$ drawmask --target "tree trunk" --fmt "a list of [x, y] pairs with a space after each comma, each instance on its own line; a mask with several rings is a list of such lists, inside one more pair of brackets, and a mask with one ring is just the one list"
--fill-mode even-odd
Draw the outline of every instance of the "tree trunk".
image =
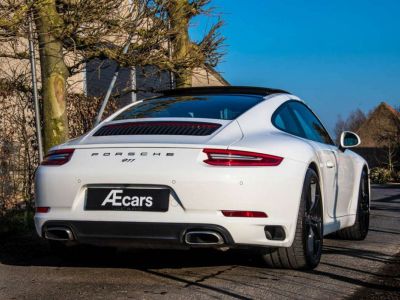
[[42, 84], [43, 118], [43, 123], [44, 149], [45, 153], [52, 147], [64, 142], [68, 139], [68, 123], [66, 111], [66, 83], [69, 73], [64, 61], [62, 48], [62, 44], [57, 38], [58, 33], [63, 27], [63, 23], [56, 9], [56, 5], [55, 0], [39, 0], [35, 2], [35, 19], [38, 35], [40, 51], [40, 60]]
[[168, 7], [168, 11], [170, 22], [171, 30], [175, 33], [171, 41], [173, 58], [176, 63], [175, 81], [177, 88], [186, 87], [190, 87], [192, 84], [192, 69], [184, 64], [183, 63], [190, 56], [191, 44], [188, 29], [190, 18], [189, 14], [190, 6], [187, 0], [171, 0]]

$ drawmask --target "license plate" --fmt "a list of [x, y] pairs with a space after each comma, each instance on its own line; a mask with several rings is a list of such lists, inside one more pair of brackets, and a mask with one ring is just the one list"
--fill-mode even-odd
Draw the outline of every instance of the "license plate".
[[86, 196], [85, 210], [98, 210], [102, 211], [106, 210], [125, 211], [156, 211], [163, 212], [168, 211], [170, 190], [168, 189], [156, 189], [122, 188], [88, 188]]

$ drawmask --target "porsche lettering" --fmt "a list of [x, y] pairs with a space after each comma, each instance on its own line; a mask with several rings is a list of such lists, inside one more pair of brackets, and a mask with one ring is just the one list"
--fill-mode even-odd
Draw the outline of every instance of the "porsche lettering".
[[138, 152], [140, 153], [133, 152], [129, 152], [125, 153], [121, 152], [114, 152], [116, 153], [107, 152], [101, 153], [97, 152], [93, 152], [92, 154], [91, 152], [91, 157], [107, 157], [126, 156], [130, 157], [135, 156], [139, 156], [146, 157], [144, 156], [165, 157], [171, 157], [175, 155], [175, 153], [169, 152], [165, 153], [159, 152], [151, 152], [153, 153], [147, 152]]

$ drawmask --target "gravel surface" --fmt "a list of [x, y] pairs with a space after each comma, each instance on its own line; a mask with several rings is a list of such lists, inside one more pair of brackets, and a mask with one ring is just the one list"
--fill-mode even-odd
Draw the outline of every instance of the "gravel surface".
[[34, 234], [0, 240], [0, 299], [124, 299], [128, 298], [141, 299], [167, 298], [180, 299], [232, 298], [241, 299], [294, 299], [340, 299], [345, 298], [400, 299], [400, 185], [374, 186], [370, 232], [366, 240], [359, 242], [325, 239], [323, 255], [321, 263], [314, 271], [307, 272], [269, 269], [262, 266], [262, 262], [253, 254], [245, 251], [231, 251], [223, 252], [207, 250], [200, 251], [120, 250], [115, 253], [106, 249], [94, 248], [84, 249], [74, 257], [60, 258], [51, 253], [46, 243], [38, 239]]

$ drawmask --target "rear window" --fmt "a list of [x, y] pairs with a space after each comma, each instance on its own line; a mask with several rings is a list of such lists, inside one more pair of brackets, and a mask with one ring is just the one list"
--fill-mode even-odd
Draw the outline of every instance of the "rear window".
[[113, 120], [119, 120], [143, 118], [202, 118], [228, 120], [233, 120], [252, 107], [263, 100], [263, 96], [259, 95], [220, 95], [206, 95], [184, 96], [161, 97], [144, 101], [122, 112]]

